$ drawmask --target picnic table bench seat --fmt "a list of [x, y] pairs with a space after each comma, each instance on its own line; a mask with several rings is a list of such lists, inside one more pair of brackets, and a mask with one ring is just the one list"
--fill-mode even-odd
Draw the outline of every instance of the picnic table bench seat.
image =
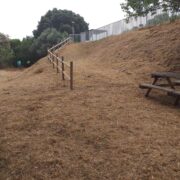
[[180, 99], [180, 91], [177, 91], [175, 90], [171, 92], [168, 92], [168, 96], [169, 95], [176, 97], [178, 96]]
[[[176, 98], [175, 103], [175, 105], [179, 105], [178, 104], [180, 100], [180, 91], [176, 89], [177, 88], [175, 87], [180, 85], [180, 72], [156, 72], [151, 74], [151, 77], [155, 79], [154, 80], [152, 84], [143, 83], [138, 86], [142, 89], [147, 89], [147, 91], [145, 95], [147, 98], [149, 95], [152, 89], [162, 90], [161, 91], [167, 92], [168, 95]], [[167, 81], [167, 83], [165, 84], [157, 84], [157, 81], [160, 79], [166, 79]], [[174, 79], [176, 80], [171, 80]]]
[[175, 86], [179, 86], [180, 84], [180, 80], [174, 80], [173, 82]]
[[170, 93], [171, 93], [175, 90], [169, 88], [163, 87], [156, 85], [149, 84], [143, 83], [145, 84], [141, 84], [138, 86], [142, 89], [156, 89], [164, 91]]

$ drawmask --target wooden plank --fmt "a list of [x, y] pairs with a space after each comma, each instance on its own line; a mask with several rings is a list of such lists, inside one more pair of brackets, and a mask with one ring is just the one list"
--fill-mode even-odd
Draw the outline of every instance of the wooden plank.
[[61, 63], [62, 71], [62, 80], [65, 80], [65, 77], [63, 71], [64, 73], [64, 57], [62, 56], [61, 60], [62, 58], [62, 65]]
[[55, 68], [54, 57], [53, 55], [52, 58], [53, 70]]
[[65, 65], [70, 68], [70, 64], [66, 63], [68, 62], [63, 61], [64, 65]]
[[57, 67], [56, 63], [53, 61], [52, 64], [53, 64], [53, 68]]
[[180, 91], [178, 91], [174, 90], [173, 92], [169, 92], [168, 95], [171, 96], [175, 97], [176, 99], [174, 104], [176, 107], [179, 103], [180, 99]]
[[156, 89], [164, 91], [170, 93], [174, 92], [174, 90], [172, 89], [167, 88], [155, 85], [149, 84], [140, 84], [139, 87], [143, 89]]
[[168, 95], [170, 95], [176, 97], [180, 97], [180, 91], [175, 90], [173, 91], [168, 93]]
[[59, 57], [58, 56], [58, 61], [62, 63], [62, 59]]
[[168, 77], [165, 79], [169, 82], [168, 83], [172, 89], [176, 89], [175, 88], [170, 78]]
[[70, 77], [64, 70], [63, 73], [68, 79], [69, 81], [70, 79]]
[[63, 61], [64, 65], [65, 65], [70, 68], [70, 65], [66, 62], [63, 60], [65, 59], [61, 60], [63, 59], [58, 57], [58, 60], [62, 63]]
[[[59, 61], [65, 65], [70, 68], [70, 65], [68, 63], [64, 62], [64, 59], [63, 61], [58, 58], [58, 60], [61, 60]], [[52, 63], [53, 63], [55, 67], [57, 67], [56, 62], [55, 64], [53, 59], [57, 59], [57, 57], [55, 56], [53, 56]]]
[[177, 81], [173, 81], [174, 85], [175, 86], [179, 86], [180, 84], [180, 80], [175, 80]]
[[171, 78], [180, 79], [180, 72], [154, 72], [156, 73], [152, 73], [151, 75], [154, 79], [154, 77], [165, 78]]
[[51, 51], [61, 46], [70, 41], [71, 41], [71, 37], [68, 38], [61, 42], [57, 44], [48, 50]]
[[[152, 89], [153, 88], [149, 88], [148, 91], [147, 91], [145, 96], [148, 97]], [[158, 79], [159, 78], [155, 77], [153, 82], [152, 85], [155, 85]]]
[[[156, 85], [163, 87], [169, 87], [169, 84], [167, 83], [157, 83]], [[176, 80], [178, 81], [172, 81], [173, 86], [180, 86], [180, 81]]]
[[57, 67], [59, 72], [62, 72], [62, 68], [59, 66]]
[[49, 55], [49, 61], [52, 62], [52, 59]]
[[58, 69], [59, 65], [58, 54], [56, 54], [57, 58], [56, 59], [57, 71], [58, 74], [59, 72], [59, 67]]
[[73, 62], [70, 62], [70, 89], [73, 90]]
[[179, 103], [180, 99], [180, 97], [177, 97], [174, 104], [176, 107]]

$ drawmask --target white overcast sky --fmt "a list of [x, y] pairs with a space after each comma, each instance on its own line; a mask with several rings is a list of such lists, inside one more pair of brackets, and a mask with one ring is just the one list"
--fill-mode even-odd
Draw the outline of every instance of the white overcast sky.
[[41, 16], [45, 15], [46, 12], [54, 8], [72, 10], [72, 11], [81, 15], [89, 25], [89, 29], [94, 29], [102, 26], [119, 20], [124, 18], [124, 14], [121, 9], [120, 4], [125, 0], [92, 0], [88, 1], [84, 0], [0, 0], [1, 3], [0, 8], [0, 32], [7, 34], [12, 38], [17, 38], [21, 39], [24, 37], [32, 35], [32, 31], [37, 28], [38, 21], [40, 21]]

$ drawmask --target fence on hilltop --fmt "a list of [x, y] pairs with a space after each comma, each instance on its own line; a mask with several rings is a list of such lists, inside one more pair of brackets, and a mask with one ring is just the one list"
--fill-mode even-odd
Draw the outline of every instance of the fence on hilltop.
[[[102, 39], [109, 36], [122, 34], [122, 33], [147, 26], [149, 21], [156, 17], [156, 16], [165, 14], [162, 9], [158, 9], [160, 10], [157, 10], [156, 14], [152, 15], [150, 12], [147, 16], [143, 17], [139, 17], [135, 18], [136, 17], [131, 17], [127, 23], [127, 20], [125, 19], [106, 25], [96, 29], [92, 29], [86, 32], [83, 32], [79, 34], [69, 35], [77, 42], [94, 41]], [[172, 13], [171, 12], [167, 12], [168, 17], [172, 17]], [[177, 13], [178, 16], [180, 13]]]

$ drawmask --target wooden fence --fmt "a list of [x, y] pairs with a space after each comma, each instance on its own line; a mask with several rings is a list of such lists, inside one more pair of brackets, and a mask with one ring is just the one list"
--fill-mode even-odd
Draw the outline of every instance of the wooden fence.
[[62, 76], [62, 80], [68, 79], [70, 83], [70, 89], [73, 90], [73, 63], [72, 61], [70, 62], [69, 63], [64, 61], [64, 57], [59, 57], [57, 53], [56, 52], [57, 48], [59, 50], [61, 47], [68, 44], [72, 41], [71, 38], [67, 38], [67, 39], [60, 43], [54, 46], [48, 50], [48, 60], [52, 63], [53, 69], [56, 69], [56, 72], [59, 73], [61, 72]]
[[55, 45], [48, 50], [49, 51], [53, 52], [58, 49], [59, 49], [65, 45], [66, 45], [72, 42], [73, 41], [71, 37], [68, 38], [61, 42]]

